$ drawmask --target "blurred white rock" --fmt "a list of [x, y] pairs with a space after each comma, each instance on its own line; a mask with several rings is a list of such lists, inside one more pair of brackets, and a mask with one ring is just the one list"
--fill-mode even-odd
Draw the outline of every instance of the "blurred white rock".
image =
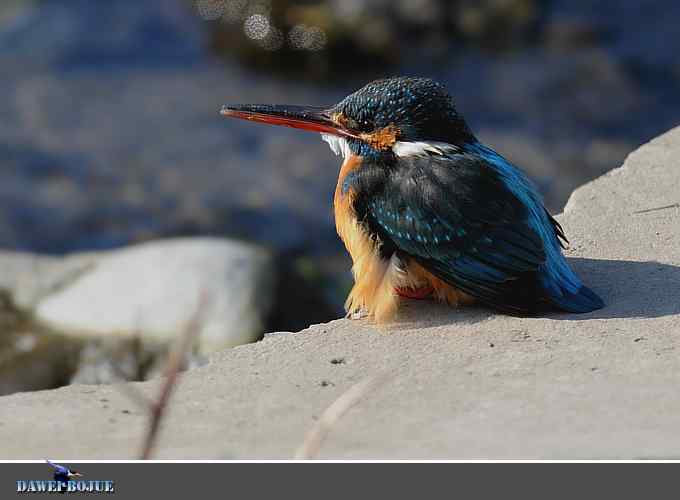
[[273, 258], [270, 252], [258, 246], [219, 238], [180, 238], [153, 241], [113, 251], [71, 257], [65, 262], [86, 261], [88, 266], [67, 266], [79, 270], [49, 292], [44, 292], [32, 309], [35, 319], [46, 326], [72, 336], [91, 337], [115, 335], [138, 336], [144, 341], [167, 342], [185, 330], [189, 321], [198, 309], [202, 293], [207, 299], [202, 311], [198, 351], [205, 353], [257, 340], [262, 334], [273, 303], [276, 280]]

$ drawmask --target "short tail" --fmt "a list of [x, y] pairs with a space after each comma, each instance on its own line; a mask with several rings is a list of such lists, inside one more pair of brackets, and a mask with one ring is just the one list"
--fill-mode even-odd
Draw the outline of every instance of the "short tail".
[[599, 296], [583, 284], [577, 274], [572, 270], [560, 249], [556, 238], [551, 245], [546, 245], [548, 258], [539, 275], [539, 281], [544, 290], [545, 296], [550, 303], [562, 310], [573, 313], [586, 313], [603, 308], [605, 304]]
[[582, 284], [574, 294], [564, 290], [561, 296], [550, 295], [549, 301], [559, 308], [568, 312], [577, 313], [585, 313], [600, 309], [604, 307], [604, 303], [602, 299], [590, 289]]

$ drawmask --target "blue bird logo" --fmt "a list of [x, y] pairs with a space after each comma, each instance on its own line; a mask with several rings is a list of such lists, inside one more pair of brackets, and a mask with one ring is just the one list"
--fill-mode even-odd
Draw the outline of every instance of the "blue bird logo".
[[[74, 480], [75, 478], [82, 477], [82, 474], [79, 472], [62, 465], [54, 463], [47, 459], [46, 458], [46, 463], [54, 469], [54, 473], [53, 477], [55, 481], [59, 482], [64, 484], [65, 487], [69, 480]], [[60, 491], [64, 492], [65, 488]]]

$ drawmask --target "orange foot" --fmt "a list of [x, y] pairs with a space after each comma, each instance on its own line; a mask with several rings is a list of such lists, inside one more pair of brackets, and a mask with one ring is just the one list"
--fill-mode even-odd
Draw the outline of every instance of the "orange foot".
[[411, 299], [422, 300], [426, 299], [430, 297], [434, 291], [433, 287], [429, 286], [426, 286], [418, 288], [405, 287], [401, 288], [402, 287], [395, 288], [395, 292], [401, 297], [407, 298]]

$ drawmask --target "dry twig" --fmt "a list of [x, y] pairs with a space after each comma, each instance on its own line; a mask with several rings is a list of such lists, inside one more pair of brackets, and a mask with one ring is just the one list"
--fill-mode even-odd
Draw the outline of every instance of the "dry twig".
[[316, 457], [324, 441], [333, 428], [346, 412], [358, 403], [369, 393], [387, 381], [388, 377], [388, 373], [383, 373], [376, 376], [367, 378], [355, 384], [337, 398], [323, 413], [319, 419], [310, 430], [295, 455], [295, 459], [300, 460], [305, 460], [312, 459]]
[[680, 208], [680, 203], [674, 203], [668, 205], [657, 207], [634, 211], [633, 214], [642, 214], [669, 209], [674, 208]]
[[150, 406], [150, 421], [140, 457], [141, 460], [148, 460], [152, 453], [159, 429], [171, 395], [177, 381], [178, 375], [183, 369], [187, 354], [190, 350], [195, 339], [200, 333], [202, 318], [208, 303], [208, 295], [202, 290], [196, 310], [187, 325], [174, 348], [169, 353], [165, 368], [165, 378], [157, 399]]

